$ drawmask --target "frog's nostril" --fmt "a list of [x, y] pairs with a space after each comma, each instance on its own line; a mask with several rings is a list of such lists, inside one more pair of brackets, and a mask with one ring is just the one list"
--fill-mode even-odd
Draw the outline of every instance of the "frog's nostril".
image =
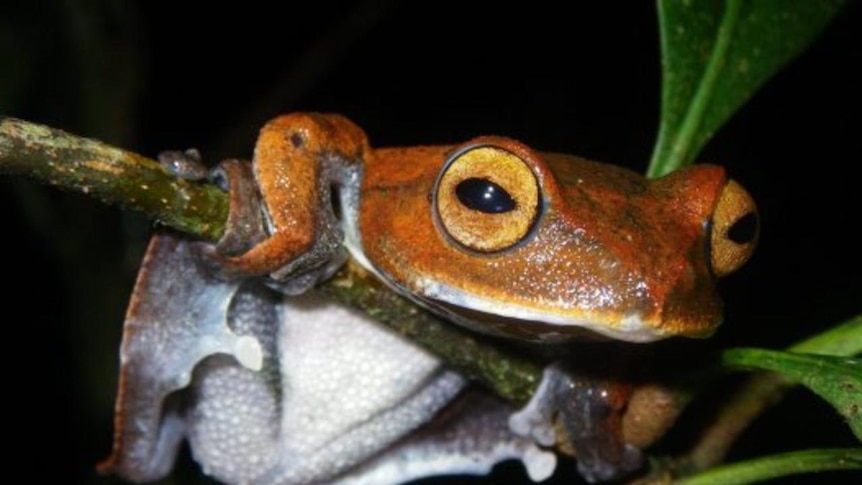
[[290, 141], [294, 147], [295, 148], [299, 148], [303, 146], [304, 144], [304, 139], [303, 137], [300, 133], [296, 132], [291, 135], [290, 140]]

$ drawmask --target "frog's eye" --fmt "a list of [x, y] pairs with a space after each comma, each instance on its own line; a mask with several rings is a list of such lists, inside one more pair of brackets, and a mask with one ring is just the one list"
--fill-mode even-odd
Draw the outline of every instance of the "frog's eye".
[[713, 272], [718, 278], [739, 269], [750, 257], [756, 245], [759, 233], [759, 224], [757, 211], [754, 201], [744, 188], [731, 179], [723, 189], [713, 215], [711, 241], [711, 263]]
[[525, 238], [533, 227], [539, 213], [540, 189], [536, 177], [528, 164], [518, 156], [500, 147], [488, 145], [477, 145], [457, 152], [446, 164], [436, 183], [435, 196], [436, 219], [447, 235], [468, 249], [481, 252], [495, 252], [510, 248]]

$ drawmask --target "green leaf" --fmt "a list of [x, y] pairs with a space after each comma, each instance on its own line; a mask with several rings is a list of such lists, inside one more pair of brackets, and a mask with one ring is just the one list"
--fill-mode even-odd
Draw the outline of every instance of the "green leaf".
[[862, 360], [847, 357], [807, 354], [759, 349], [740, 348], [727, 350], [722, 353], [722, 363], [735, 367], [753, 368], [777, 372], [789, 380], [799, 383], [807, 387], [831, 404], [847, 421], [857, 438], [862, 442]]
[[680, 485], [723, 485], [744, 484], [787, 476], [794, 474], [835, 470], [862, 469], [862, 448], [808, 450], [774, 455], [743, 462], [716, 467], [693, 476], [681, 479], [674, 483]]
[[823, 332], [795, 344], [786, 350], [793, 352], [844, 356], [852, 356], [862, 353], [862, 315], [858, 315]]
[[648, 177], [658, 177], [691, 163], [708, 140], [762, 84], [809, 45], [847, 0], [658, 0], [663, 72], [661, 118], [658, 138], [648, 170]]

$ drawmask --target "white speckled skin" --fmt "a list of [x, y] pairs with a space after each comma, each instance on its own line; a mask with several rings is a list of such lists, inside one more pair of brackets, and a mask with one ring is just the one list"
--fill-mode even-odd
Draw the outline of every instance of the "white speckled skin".
[[[326, 483], [399, 483], [420, 477], [448, 473], [487, 473], [494, 464], [505, 459], [522, 459], [531, 478], [539, 480], [549, 477], [557, 463], [553, 454], [539, 449], [531, 440], [514, 436], [506, 426], [510, 408], [492, 397], [473, 395], [445, 414], [445, 422], [429, 425], [442, 409], [461, 397], [467, 379], [443, 366], [438, 359], [363, 315], [312, 293], [296, 297], [282, 297], [254, 281], [232, 284], [216, 280], [199, 257], [201, 245], [161, 234], [155, 237], [141, 271], [127, 319], [114, 454], [103, 467], [136, 482], [152, 481], [169, 473], [181, 439], [187, 439], [204, 472], [225, 483], [291, 485]], [[264, 358], [260, 370], [243, 366], [237, 357], [250, 342], [258, 344]]]
[[[210, 358], [198, 368], [194, 386], [194, 404], [191, 408], [189, 438], [196, 458], [210, 475], [230, 483], [258, 483], [303, 484], [332, 477], [377, 453], [426, 421], [453, 398], [465, 384], [464, 377], [443, 368], [437, 359], [376, 325], [364, 316], [311, 294], [286, 299], [281, 314], [279, 336], [265, 343], [267, 364], [262, 374], [241, 367], [225, 357]], [[239, 324], [238, 334], [255, 330]]]

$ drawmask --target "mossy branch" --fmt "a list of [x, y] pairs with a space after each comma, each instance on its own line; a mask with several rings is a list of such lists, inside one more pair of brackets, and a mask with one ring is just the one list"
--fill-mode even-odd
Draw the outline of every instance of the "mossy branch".
[[[213, 241], [221, 237], [228, 210], [227, 195], [214, 186], [179, 179], [169, 174], [155, 161], [134, 153], [48, 127], [8, 117], [0, 117], [0, 173], [24, 175], [67, 190], [77, 191], [126, 210], [140, 211], [164, 225], [193, 236]], [[390, 327], [433, 352], [504, 397], [518, 403], [526, 402], [541, 378], [542, 366], [527, 359], [500, 350], [471, 333], [440, 320], [384, 288], [357, 265], [347, 265], [336, 277], [324, 284], [322, 289], [342, 301], [363, 310]]]
[[117, 205], [126, 210], [140, 211], [163, 224], [189, 234], [211, 240], [217, 239], [222, 232], [228, 209], [227, 196], [214, 186], [191, 183], [172, 176], [163, 170], [157, 162], [137, 154], [110, 146], [95, 140], [78, 137], [59, 130], [8, 117], [0, 117], [0, 173], [18, 174], [32, 177], [42, 182], [95, 197], [105, 203]]

